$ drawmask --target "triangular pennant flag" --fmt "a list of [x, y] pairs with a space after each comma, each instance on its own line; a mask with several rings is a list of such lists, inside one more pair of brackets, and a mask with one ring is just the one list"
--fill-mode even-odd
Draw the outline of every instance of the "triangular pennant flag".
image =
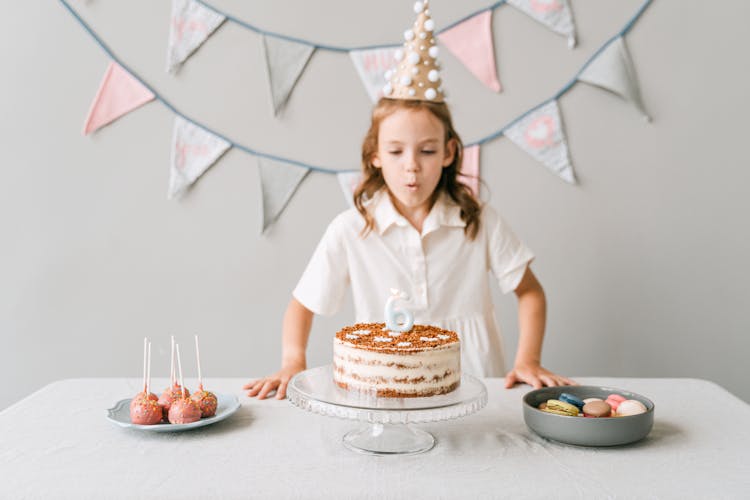
[[362, 180], [362, 176], [361, 172], [341, 172], [336, 175], [345, 198], [350, 207], [354, 207], [353, 193], [361, 181]]
[[568, 46], [571, 48], [575, 47], [576, 39], [575, 28], [571, 9], [568, 0], [507, 0], [508, 4], [512, 5], [539, 22], [547, 26], [555, 32], [568, 37]]
[[277, 220], [301, 182], [309, 172], [310, 168], [300, 167], [262, 157], [258, 157], [258, 161], [260, 172], [263, 201], [263, 233], [273, 223]]
[[180, 116], [176, 116], [174, 126], [173, 135], [168, 198], [172, 199], [183, 194], [187, 189], [232, 146], [229, 142], [185, 119]]
[[263, 41], [268, 77], [273, 101], [274, 115], [276, 116], [287, 102], [294, 87], [315, 49], [313, 46], [276, 37], [264, 36]]
[[111, 62], [107, 68], [91, 106], [84, 124], [83, 134], [87, 135], [92, 132], [150, 101], [154, 99], [155, 95], [139, 81], [115, 62]]
[[177, 69], [197, 48], [201, 46], [214, 31], [225, 21], [226, 17], [192, 0], [173, 0], [167, 60], [167, 70], [172, 71]]
[[458, 181], [468, 186], [472, 191], [475, 197], [479, 199], [479, 154], [480, 146], [477, 144], [463, 148], [463, 156], [462, 163], [458, 177]]
[[441, 33], [439, 39], [482, 83], [495, 92], [501, 91], [501, 85], [498, 79], [495, 61], [491, 21], [492, 15], [492, 9], [482, 12]]
[[598, 54], [580, 74], [578, 80], [603, 88], [619, 95], [633, 104], [644, 116], [650, 122], [650, 118], [644, 107], [633, 64], [623, 38], [618, 37]]
[[385, 73], [393, 67], [396, 61], [394, 56], [399, 47], [395, 46], [393, 47], [359, 50], [353, 50], [348, 53], [352, 60], [356, 70], [362, 81], [368, 94], [373, 102], [377, 102], [383, 95], [382, 90], [386, 82]]
[[554, 173], [567, 182], [572, 184], [577, 183], [570, 159], [566, 140], [562, 126], [562, 122], [559, 107], [555, 99], [532, 111], [510, 126], [504, 133], [513, 142], [536, 159], [541, 162]]

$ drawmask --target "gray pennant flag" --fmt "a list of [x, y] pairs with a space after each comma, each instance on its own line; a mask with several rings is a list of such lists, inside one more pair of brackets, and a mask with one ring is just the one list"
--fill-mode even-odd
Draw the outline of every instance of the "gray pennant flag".
[[263, 39], [264, 53], [266, 61], [267, 71], [273, 101], [274, 113], [275, 117], [287, 102], [294, 87], [315, 49], [313, 46], [264, 35]]
[[585, 82], [608, 90], [631, 102], [644, 116], [650, 122], [650, 118], [645, 109], [636, 77], [634, 66], [627, 50], [623, 37], [618, 37], [603, 50], [583, 71], [578, 77], [579, 81]]
[[263, 205], [263, 233], [278, 218], [288, 203], [301, 182], [309, 172], [309, 168], [295, 166], [290, 164], [264, 158], [258, 156], [258, 163], [260, 171]]

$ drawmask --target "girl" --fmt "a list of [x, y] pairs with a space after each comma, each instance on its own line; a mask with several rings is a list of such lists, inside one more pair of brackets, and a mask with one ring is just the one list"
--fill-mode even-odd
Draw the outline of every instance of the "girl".
[[339, 215], [331, 222], [292, 295], [282, 325], [282, 365], [278, 373], [245, 384], [248, 396], [263, 399], [276, 390], [276, 399], [284, 399], [290, 377], [306, 368], [306, 347], [314, 314], [331, 315], [337, 311], [348, 286], [352, 287], [357, 323], [382, 322], [388, 290], [395, 287], [408, 293], [415, 323], [435, 325], [458, 333], [461, 341], [461, 370], [481, 377], [499, 377], [506, 373], [501, 340], [490, 296], [489, 276], [492, 272], [504, 293], [513, 290], [518, 298], [519, 342], [513, 367], [505, 376], [506, 388], [525, 381], [536, 388], [574, 383], [541, 367], [541, 351], [546, 315], [545, 293], [529, 267], [533, 254], [489, 205], [480, 206], [468, 187], [457, 181], [463, 147], [443, 98], [436, 59], [437, 51], [425, 2], [417, 2], [418, 22], [405, 35], [407, 40], [396, 72], [385, 76], [390, 80], [372, 114], [371, 125], [362, 146], [363, 179], [354, 194], [355, 207]]

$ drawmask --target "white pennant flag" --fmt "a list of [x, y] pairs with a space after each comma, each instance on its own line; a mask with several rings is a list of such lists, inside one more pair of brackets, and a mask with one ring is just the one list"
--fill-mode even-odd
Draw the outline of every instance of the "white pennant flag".
[[225, 140], [186, 120], [180, 116], [176, 116], [174, 124], [168, 198], [172, 199], [182, 195], [187, 189], [191, 185], [231, 147], [230, 143]]
[[510, 140], [543, 164], [554, 173], [567, 182], [572, 184], [577, 183], [569, 155], [566, 139], [562, 127], [562, 122], [559, 108], [556, 99], [548, 103], [534, 110], [509, 127], [504, 133]]
[[377, 102], [383, 95], [382, 91], [386, 81], [385, 72], [393, 68], [396, 62], [395, 58], [395, 54], [399, 47], [395, 46], [393, 47], [359, 50], [351, 50], [349, 54], [367, 92], [373, 102]]
[[258, 156], [258, 162], [260, 173], [263, 202], [263, 233], [273, 223], [277, 220], [301, 182], [309, 172], [309, 168], [296, 166]]
[[313, 46], [276, 37], [272, 37], [263, 35], [263, 42], [268, 78], [273, 101], [274, 115], [277, 115], [287, 102], [292, 91], [315, 49]]
[[568, 46], [571, 48], [575, 46], [576, 42], [575, 28], [571, 9], [568, 0], [507, 0], [507, 3], [515, 7], [539, 22], [547, 26], [555, 32], [568, 37]]
[[578, 75], [578, 80], [603, 88], [619, 95], [630, 102], [643, 114], [647, 121], [651, 120], [645, 109], [636, 77], [634, 67], [623, 38], [619, 37], [602, 50], [602, 52]]
[[361, 172], [341, 172], [336, 174], [344, 196], [349, 206], [354, 207], [353, 195], [355, 190], [361, 181], [362, 180], [362, 176]]
[[167, 70], [172, 71], [178, 68], [227, 18], [217, 13], [192, 0], [173, 0], [167, 60]]

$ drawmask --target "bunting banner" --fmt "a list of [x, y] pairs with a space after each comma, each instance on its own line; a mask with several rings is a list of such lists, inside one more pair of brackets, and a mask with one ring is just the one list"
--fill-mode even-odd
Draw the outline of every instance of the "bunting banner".
[[442, 32], [438, 37], [441, 43], [463, 63], [470, 72], [481, 82], [490, 89], [498, 93], [502, 90], [497, 74], [495, 59], [492, 26], [492, 10], [486, 10]]
[[192, 55], [227, 18], [193, 0], [172, 0], [172, 8], [167, 58], [167, 71], [175, 72], [185, 60]]
[[373, 103], [378, 101], [382, 96], [382, 90], [386, 81], [384, 77], [385, 72], [389, 70], [393, 67], [398, 46], [391, 47], [349, 51], [349, 55], [362, 82], [369, 96]]
[[[304, 178], [311, 171], [336, 175], [347, 202], [352, 204], [352, 193], [360, 181], [360, 173], [309, 164], [269, 154], [233, 141], [181, 112], [165, 97], [152, 90], [148, 83], [118, 58], [108, 46], [66, 0], [58, 0], [108, 55], [111, 62], [105, 73], [84, 124], [84, 134], [89, 133], [154, 99], [175, 115], [168, 192], [169, 199], [179, 197], [228, 150], [235, 148], [258, 158], [263, 204], [263, 232], [279, 217]], [[564, 181], [574, 184], [576, 179], [565, 135], [558, 101], [579, 82], [595, 85], [621, 96], [646, 115], [633, 64], [623, 39], [653, 0], [643, 0], [642, 4], [620, 30], [591, 55], [570, 80], [554, 94], [507, 124], [466, 145], [458, 179], [469, 186], [475, 194], [479, 194], [480, 146], [504, 135]], [[323, 46], [261, 31], [275, 113], [282, 108], [316, 48], [348, 52], [371, 98], [376, 100], [381, 89], [381, 75], [397, 51], [396, 46], [363, 47], [344, 49], [339, 47]], [[509, 3], [553, 24], [562, 34], [575, 35], [568, 0], [507, 0], [467, 17], [439, 34], [440, 43], [450, 50], [488, 86], [500, 86], [494, 65], [494, 52], [488, 32], [491, 28], [491, 13], [496, 7]], [[256, 29], [219, 11], [202, 0], [174, 0], [170, 58], [178, 65], [227, 18], [250, 29]], [[475, 57], [463, 57], [467, 46], [474, 46]], [[473, 41], [454, 42], [462, 37]], [[406, 39], [412, 32], [408, 29], [404, 35]]]
[[154, 94], [139, 81], [117, 63], [111, 61], [106, 70], [97, 92], [93, 100], [84, 123], [83, 134], [87, 135], [156, 98]]
[[354, 203], [353, 198], [354, 192], [362, 179], [362, 174], [359, 172], [353, 171], [355, 172], [341, 172], [336, 174], [345, 199], [350, 207], [354, 207]]
[[277, 116], [288, 100], [293, 89], [316, 47], [279, 38], [263, 36], [264, 53], [266, 62], [268, 79], [272, 96], [274, 115]]
[[308, 168], [294, 166], [284, 162], [258, 157], [258, 163], [261, 181], [263, 220], [262, 233], [278, 218], [289, 202], [299, 185], [309, 172]]
[[464, 147], [463, 152], [462, 164], [461, 165], [458, 180], [470, 188], [475, 197], [479, 198], [479, 154], [480, 146], [478, 144]]
[[504, 133], [508, 138], [523, 150], [539, 161], [559, 177], [570, 184], [575, 184], [576, 180], [572, 165], [570, 160], [567, 143], [562, 126], [562, 122], [559, 107], [556, 100], [552, 100], [530, 112], [509, 127]]
[[626, 46], [624, 39], [620, 36], [602, 50], [583, 70], [578, 76], [578, 80], [610, 91], [620, 96], [634, 105], [647, 121], [651, 120], [644, 106], [635, 73], [635, 69]]
[[507, 0], [507, 3], [518, 9], [549, 28], [556, 33], [566, 36], [568, 40], [568, 47], [573, 48], [576, 44], [576, 36], [572, 13], [568, 0]]
[[185, 119], [176, 115], [174, 124], [170, 170], [168, 198], [173, 199], [180, 196], [209, 168], [231, 147], [230, 143]]

